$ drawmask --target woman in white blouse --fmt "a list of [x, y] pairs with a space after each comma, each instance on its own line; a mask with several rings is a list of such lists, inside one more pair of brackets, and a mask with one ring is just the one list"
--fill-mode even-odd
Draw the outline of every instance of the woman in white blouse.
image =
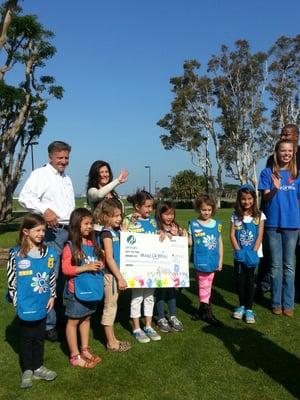
[[87, 199], [90, 206], [93, 211], [98, 204], [105, 198], [118, 198], [118, 196], [114, 189], [120, 184], [127, 182], [128, 170], [121, 170], [118, 178], [113, 180], [113, 176], [110, 165], [106, 161], [97, 160], [91, 165], [88, 176], [87, 193]]

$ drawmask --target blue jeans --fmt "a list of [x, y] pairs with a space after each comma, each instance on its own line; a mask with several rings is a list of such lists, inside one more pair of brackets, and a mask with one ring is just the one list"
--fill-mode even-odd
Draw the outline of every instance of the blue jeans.
[[[66, 243], [68, 239], [68, 231], [63, 228], [49, 228], [49, 226], [46, 230], [45, 241], [46, 245], [54, 247], [57, 250], [58, 254], [61, 254]], [[46, 330], [55, 329], [56, 325], [57, 318], [55, 309], [54, 308], [47, 314], [46, 325]], [[56, 268], [55, 275], [56, 273], [56, 280], [58, 280], [60, 269], [60, 263]], [[61, 293], [57, 293], [58, 297], [60, 297]], [[59, 286], [57, 283], [57, 291]]]
[[173, 288], [157, 288], [155, 292], [156, 298], [156, 306], [158, 315], [158, 319], [164, 318], [165, 317], [164, 308], [164, 302], [167, 298], [169, 311], [170, 316], [176, 316], [176, 306], [175, 289]]
[[271, 304], [272, 308], [281, 307], [288, 309], [294, 309], [294, 289], [295, 267], [294, 262], [295, 252], [298, 236], [298, 230], [292, 229], [267, 228], [265, 232], [270, 253], [271, 269]]

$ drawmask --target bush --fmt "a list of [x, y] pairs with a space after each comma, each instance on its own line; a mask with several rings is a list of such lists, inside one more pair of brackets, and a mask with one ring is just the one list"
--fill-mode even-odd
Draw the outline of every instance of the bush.
[[180, 200], [178, 201], [174, 201], [173, 203], [176, 209], [193, 209], [194, 207], [193, 201], [189, 200]]
[[226, 208], [224, 209], [232, 208], [234, 207], [235, 201], [223, 200], [221, 200], [220, 208]]

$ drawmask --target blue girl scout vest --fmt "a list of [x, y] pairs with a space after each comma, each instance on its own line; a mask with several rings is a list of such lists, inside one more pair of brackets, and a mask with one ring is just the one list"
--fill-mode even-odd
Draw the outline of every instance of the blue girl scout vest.
[[[131, 232], [138, 233], [149, 233], [156, 234], [157, 232], [157, 225], [156, 220], [152, 217], [150, 217], [146, 219], [139, 219], [133, 224], [131, 221], [128, 226], [128, 230]], [[130, 219], [130, 216], [126, 217]]]
[[[91, 272], [87, 271], [79, 274], [74, 277], [74, 281], [75, 295], [79, 300], [84, 301], [97, 301], [102, 300], [104, 291], [103, 286], [103, 271]], [[94, 251], [94, 246], [82, 245], [82, 250], [85, 256], [79, 265], [83, 265], [92, 262], [97, 261], [98, 259]]]
[[214, 228], [201, 225], [197, 220], [193, 220], [189, 222], [193, 243], [193, 262], [196, 270], [200, 272], [213, 272], [217, 270], [219, 262], [219, 240], [222, 230], [222, 226], [217, 220]]
[[[110, 232], [112, 236], [113, 253], [113, 257], [119, 269], [120, 269], [120, 231], [109, 228], [104, 228], [100, 231], [103, 232]], [[103, 243], [101, 243], [102, 245], [103, 248]]]
[[22, 320], [29, 321], [37, 321], [46, 317], [47, 315], [47, 309], [46, 307], [51, 295], [50, 286], [50, 275], [55, 273], [55, 267], [58, 262], [59, 257], [57, 251], [51, 247], [47, 247], [45, 256], [38, 258], [33, 258], [27, 255], [25, 258], [18, 255], [20, 249], [17, 245], [13, 250], [15, 254], [16, 268], [17, 305], [16, 308], [17, 314]]
[[235, 231], [235, 237], [241, 250], [235, 251], [234, 254], [234, 259], [237, 261], [242, 263], [251, 268], [256, 267], [259, 263], [259, 258], [256, 251], [253, 250], [258, 234], [259, 230], [260, 218], [253, 218], [251, 222], [245, 222], [237, 218], [234, 212], [233, 214], [233, 223]]

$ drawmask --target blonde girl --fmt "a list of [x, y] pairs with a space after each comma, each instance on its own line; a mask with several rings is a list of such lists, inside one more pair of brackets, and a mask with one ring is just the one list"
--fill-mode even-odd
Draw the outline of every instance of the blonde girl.
[[123, 352], [128, 350], [132, 347], [128, 341], [121, 341], [116, 338], [114, 330], [114, 324], [117, 312], [117, 306], [119, 291], [126, 290], [127, 284], [119, 270], [120, 264], [120, 228], [122, 221], [122, 207], [120, 202], [116, 199], [104, 199], [96, 208], [94, 212], [94, 217], [95, 223], [103, 226], [100, 235], [102, 245], [105, 255], [106, 270], [104, 277], [104, 289], [105, 293], [104, 308], [101, 322], [104, 328], [107, 341], [107, 350], [111, 352]]

